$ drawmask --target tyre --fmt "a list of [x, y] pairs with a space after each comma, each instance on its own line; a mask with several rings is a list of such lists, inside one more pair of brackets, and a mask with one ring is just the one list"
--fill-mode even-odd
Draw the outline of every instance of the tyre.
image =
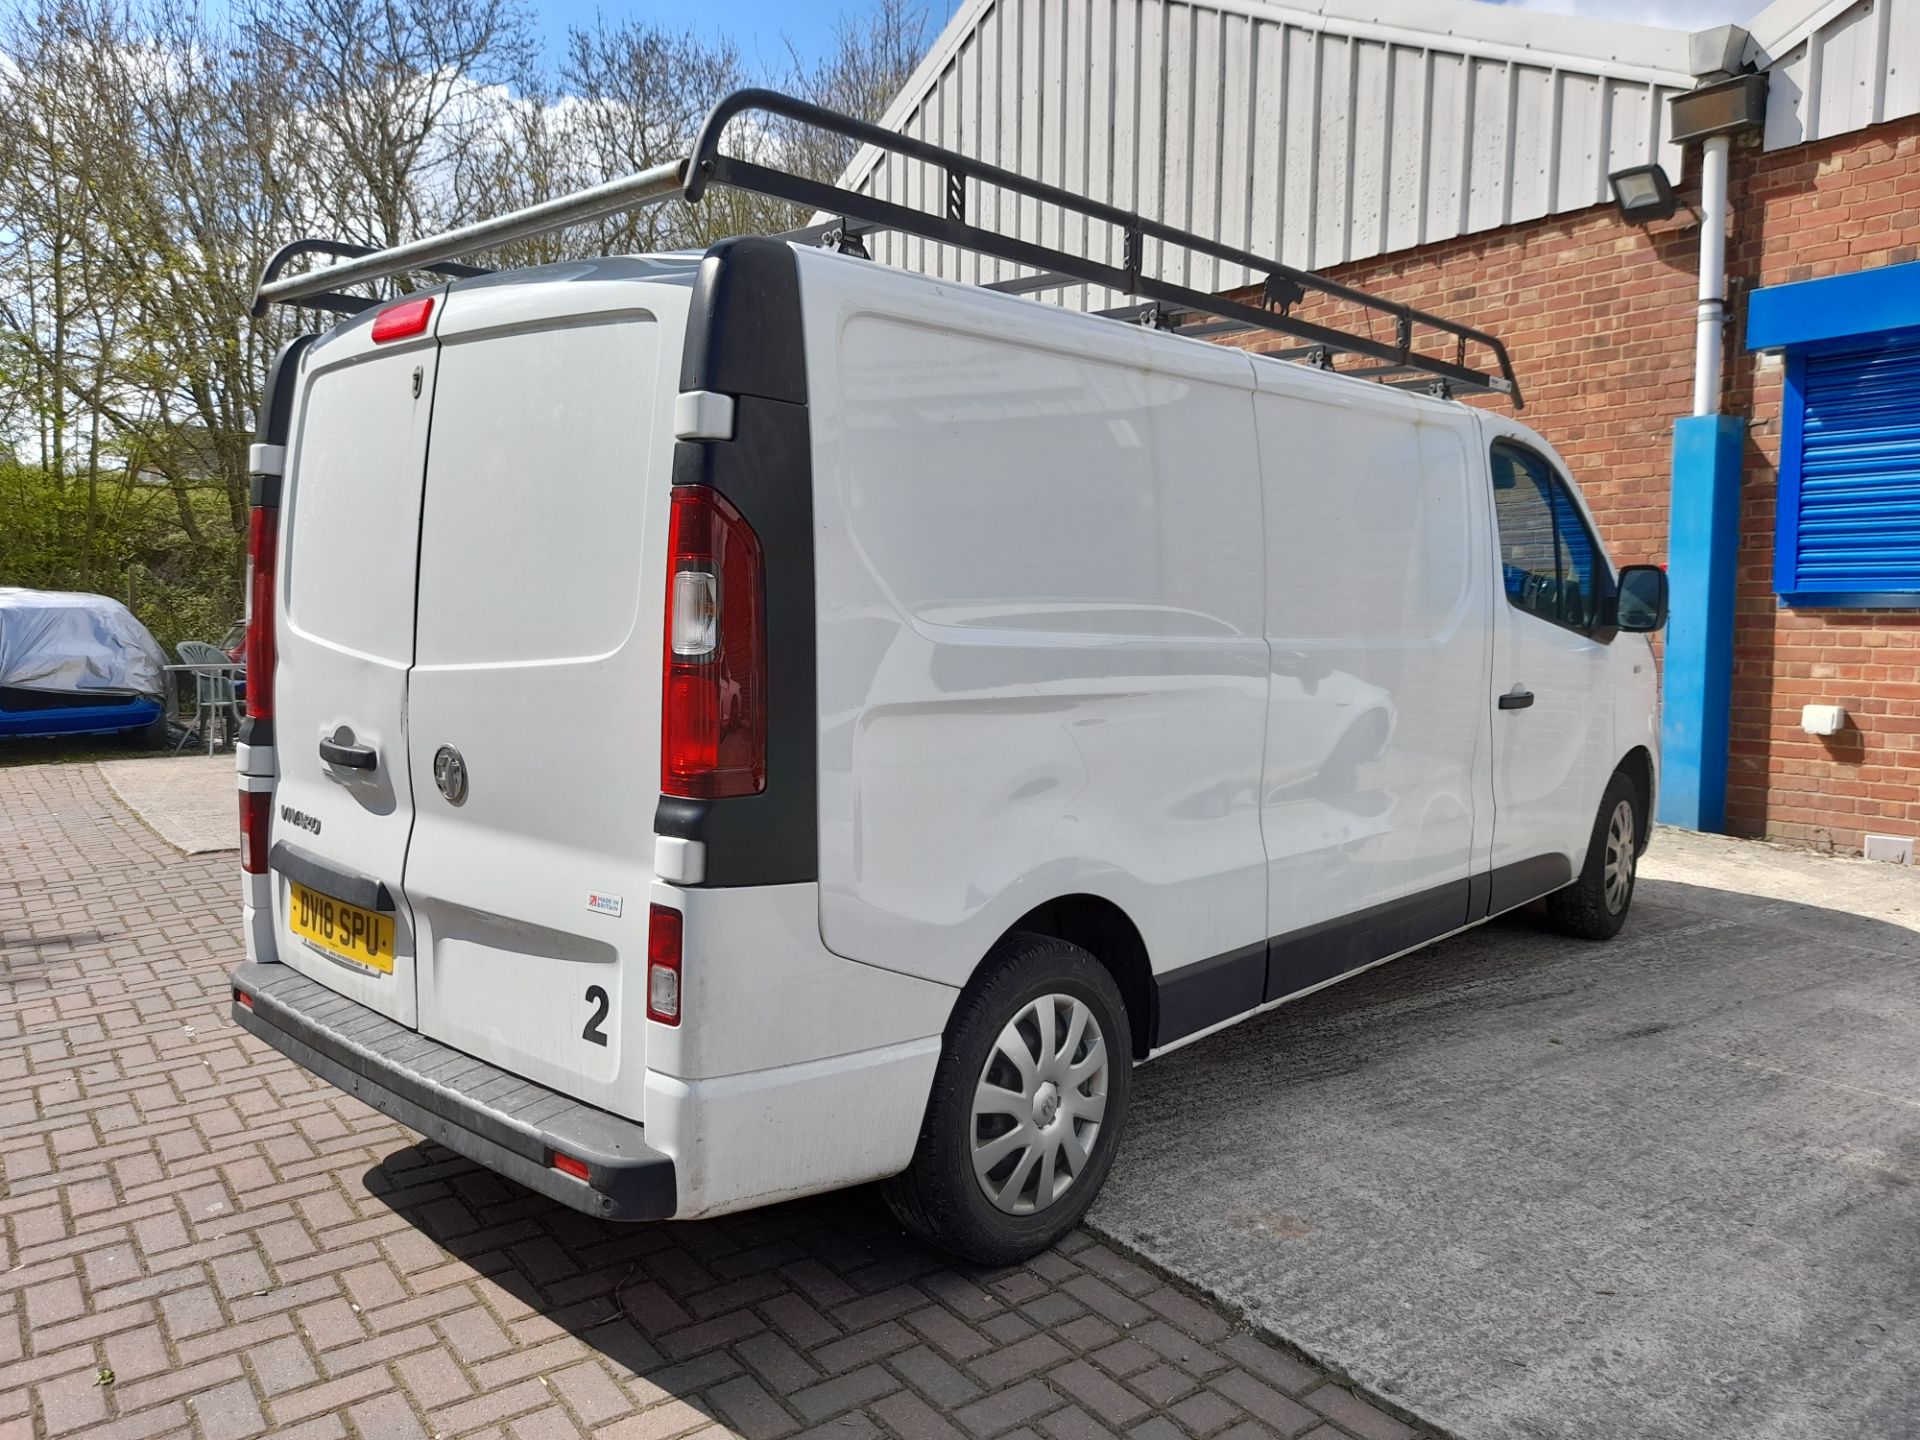
[[1065, 1236], [1083, 1217], [1111, 1167], [1129, 1105], [1132, 1059], [1127, 1009], [1109, 972], [1086, 951], [1063, 940], [1018, 933], [1000, 944], [955, 1005], [913, 1160], [908, 1169], [882, 1187], [888, 1204], [907, 1230], [964, 1259], [994, 1266], [1030, 1258]]
[[1609, 782], [1596, 818], [1584, 867], [1573, 884], [1547, 897], [1548, 920], [1558, 929], [1575, 937], [1598, 941], [1612, 938], [1622, 927], [1630, 908], [1634, 888], [1639, 836], [1645, 819], [1640, 812], [1644, 803], [1632, 778], [1617, 772]]

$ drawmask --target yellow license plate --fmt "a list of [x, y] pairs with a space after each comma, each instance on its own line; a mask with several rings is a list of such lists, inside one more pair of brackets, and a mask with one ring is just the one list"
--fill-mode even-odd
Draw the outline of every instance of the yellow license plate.
[[290, 883], [289, 914], [292, 930], [307, 942], [328, 955], [365, 969], [392, 974], [394, 962], [394, 931], [392, 918], [327, 896], [298, 883]]

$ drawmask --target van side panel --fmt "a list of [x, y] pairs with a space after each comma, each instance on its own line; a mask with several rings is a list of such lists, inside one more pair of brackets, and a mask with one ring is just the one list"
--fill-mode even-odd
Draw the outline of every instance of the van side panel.
[[1035, 905], [1078, 892], [1109, 898], [1136, 922], [1157, 972], [1262, 943], [1267, 930], [1257, 795], [1266, 703], [1261, 504], [1253, 447], [1247, 358], [1213, 346], [1176, 344], [993, 295], [929, 283], [833, 255], [802, 256], [813, 393], [820, 642], [820, 897], [822, 937], [836, 953], [959, 985], [1001, 934]]
[[1262, 364], [1255, 405], [1261, 448], [1270, 564], [1267, 619], [1273, 666], [1264, 802], [1274, 932], [1266, 999], [1276, 999], [1459, 928], [1469, 919], [1469, 876], [1494, 824], [1487, 744], [1490, 543], [1472, 420], [1455, 407], [1417, 403], [1278, 364]]

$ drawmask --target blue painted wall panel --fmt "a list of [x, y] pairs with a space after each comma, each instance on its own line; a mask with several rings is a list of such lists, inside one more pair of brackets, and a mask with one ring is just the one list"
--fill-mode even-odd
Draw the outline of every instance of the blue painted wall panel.
[[1745, 420], [1739, 416], [1684, 417], [1675, 424], [1668, 569], [1671, 606], [1663, 669], [1662, 772], [1658, 817], [1663, 823], [1716, 832], [1724, 829], [1731, 700], [1733, 622], [1739, 534], [1740, 479]]

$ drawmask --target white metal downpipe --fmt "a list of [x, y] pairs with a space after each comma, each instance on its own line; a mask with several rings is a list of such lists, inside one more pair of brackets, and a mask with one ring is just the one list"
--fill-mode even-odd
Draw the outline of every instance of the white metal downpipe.
[[1722, 134], [1708, 137], [1703, 144], [1701, 179], [1702, 217], [1699, 266], [1693, 415], [1704, 416], [1718, 413], [1725, 318], [1725, 270], [1730, 136]]

